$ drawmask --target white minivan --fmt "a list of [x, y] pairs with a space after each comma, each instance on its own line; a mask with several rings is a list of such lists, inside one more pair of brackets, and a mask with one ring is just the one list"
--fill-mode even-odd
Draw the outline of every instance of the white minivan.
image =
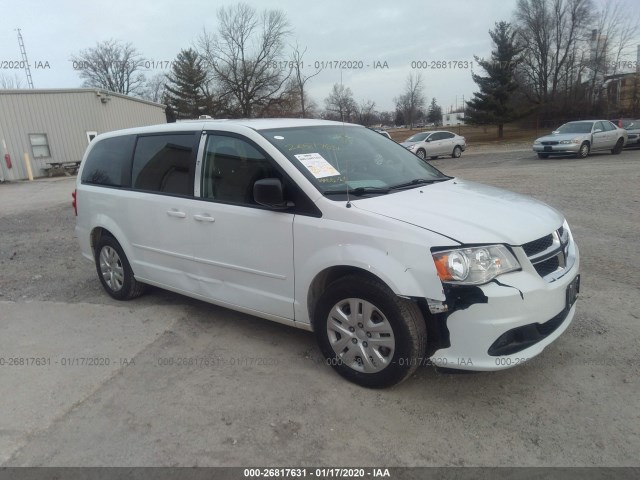
[[533, 358], [558, 337], [572, 321], [580, 282], [578, 249], [562, 214], [541, 202], [499, 189], [447, 176], [400, 145], [362, 126], [327, 121], [296, 119], [257, 119], [253, 120], [202, 120], [131, 129], [99, 135], [89, 146], [80, 167], [74, 200], [77, 218], [76, 231], [83, 255], [95, 262], [98, 276], [108, 294], [119, 300], [135, 298], [149, 284], [229, 308], [314, 332], [327, 363], [349, 380], [368, 387], [384, 387], [402, 381], [420, 365], [431, 364], [446, 368], [487, 371], [511, 367]]

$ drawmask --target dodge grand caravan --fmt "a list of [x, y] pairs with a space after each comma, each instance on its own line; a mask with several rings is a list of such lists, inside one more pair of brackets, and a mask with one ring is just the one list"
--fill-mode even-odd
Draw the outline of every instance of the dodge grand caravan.
[[445, 175], [398, 144], [364, 127], [327, 121], [258, 119], [254, 120], [205, 120], [132, 129], [100, 135], [91, 143], [81, 164], [74, 199], [77, 218], [76, 230], [83, 255], [95, 262], [99, 279], [108, 294], [119, 300], [135, 298], [149, 284], [239, 311], [314, 332], [326, 362], [345, 378], [364, 386], [385, 387], [404, 380], [422, 363], [450, 368], [486, 371], [508, 368], [536, 356], [568, 327], [574, 316], [579, 285], [579, 252], [563, 214], [534, 199]]

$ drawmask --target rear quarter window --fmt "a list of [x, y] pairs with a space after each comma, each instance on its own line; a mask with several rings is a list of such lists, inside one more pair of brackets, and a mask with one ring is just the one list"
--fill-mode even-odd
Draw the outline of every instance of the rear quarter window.
[[134, 142], [135, 144], [135, 135], [126, 135], [124, 136], [112, 137], [97, 141], [90, 151], [84, 165], [81, 180], [82, 184], [90, 184], [117, 187], [129, 187], [130, 181], [130, 171]]

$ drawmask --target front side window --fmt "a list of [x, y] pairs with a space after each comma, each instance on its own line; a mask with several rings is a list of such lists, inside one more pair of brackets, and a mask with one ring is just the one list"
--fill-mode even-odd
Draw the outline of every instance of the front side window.
[[616, 130], [616, 126], [612, 123], [608, 121], [604, 122], [603, 123], [604, 127], [606, 131], [611, 131]]
[[335, 125], [322, 125], [263, 130], [259, 132], [296, 166], [311, 182], [319, 191], [335, 200], [341, 199], [340, 194], [386, 194], [421, 184], [447, 180], [449, 178], [399, 144], [391, 142], [374, 132], [363, 127]]
[[194, 156], [196, 136], [192, 133], [143, 136], [138, 137], [133, 161], [132, 176], [132, 185], [135, 189], [175, 195], [193, 196], [194, 162]]
[[214, 134], [210, 134], [207, 139], [205, 148], [203, 168], [201, 179], [201, 196], [206, 199], [246, 205], [256, 205], [253, 195], [253, 185], [258, 180], [266, 178], [282, 178], [269, 159], [249, 142], [238, 137]]
[[51, 157], [48, 139], [46, 134], [29, 134], [29, 138], [32, 149], [33, 157], [36, 158], [47, 158]]

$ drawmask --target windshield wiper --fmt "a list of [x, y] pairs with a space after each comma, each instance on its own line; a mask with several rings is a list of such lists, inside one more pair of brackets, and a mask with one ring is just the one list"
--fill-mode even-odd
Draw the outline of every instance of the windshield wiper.
[[386, 187], [379, 187], [371, 186], [369, 187], [359, 187], [348, 189], [333, 190], [329, 190], [324, 192], [325, 195], [342, 194], [347, 194], [352, 195], [359, 196], [371, 193], [384, 194], [389, 193], [390, 188]]
[[428, 179], [420, 178], [414, 179], [408, 182], [402, 183], [389, 187], [390, 190], [396, 190], [401, 189], [410, 188], [421, 185], [426, 185], [448, 180], [449, 180], [453, 177], [441, 177], [437, 178]]

